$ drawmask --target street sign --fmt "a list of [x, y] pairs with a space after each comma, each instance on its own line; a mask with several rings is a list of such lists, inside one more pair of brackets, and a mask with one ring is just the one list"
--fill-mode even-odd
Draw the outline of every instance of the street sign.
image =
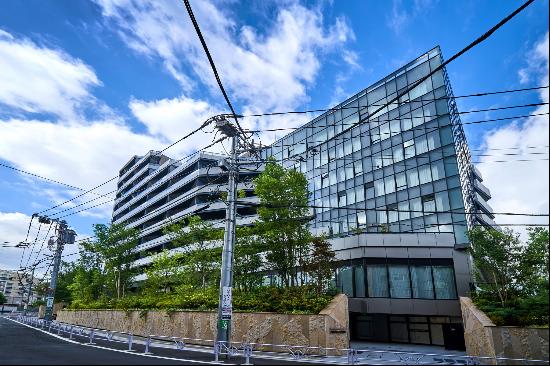
[[232, 315], [232, 288], [225, 285], [222, 289], [222, 317], [220, 317], [224, 320], [230, 320]]

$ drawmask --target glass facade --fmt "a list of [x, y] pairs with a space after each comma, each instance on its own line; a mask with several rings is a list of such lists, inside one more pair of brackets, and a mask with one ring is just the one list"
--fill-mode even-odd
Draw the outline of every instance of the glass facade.
[[365, 297], [376, 298], [457, 300], [457, 293], [453, 264], [451, 260], [439, 259], [440, 260], [416, 259], [401, 260], [397, 259], [381, 259], [369, 258], [352, 265], [339, 267], [336, 272], [336, 288], [350, 297], [359, 298]]
[[[310, 203], [315, 209], [314, 228], [322, 229], [332, 235], [343, 235], [360, 230], [364, 232], [418, 232], [455, 233], [456, 243], [466, 243], [467, 220], [456, 148], [454, 118], [451, 112], [448, 82], [444, 70], [440, 70], [393, 103], [377, 112], [375, 111], [441, 64], [443, 60], [438, 47], [413, 62], [276, 142], [263, 151], [264, 157], [273, 156], [286, 167], [292, 167], [305, 173], [310, 183]], [[404, 281], [396, 271], [394, 281]]]

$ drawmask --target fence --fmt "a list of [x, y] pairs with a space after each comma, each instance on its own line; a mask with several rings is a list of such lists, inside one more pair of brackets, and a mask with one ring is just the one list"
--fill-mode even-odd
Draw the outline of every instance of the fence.
[[[163, 336], [161, 335], [136, 336], [130, 333], [93, 328], [54, 321], [48, 321], [34, 317], [17, 314], [12, 314], [5, 317], [59, 336], [67, 337], [72, 340], [78, 340], [82, 343], [92, 345], [100, 341], [122, 344], [127, 351], [140, 352], [135, 348], [139, 345], [143, 354], [152, 354], [152, 347], [157, 348], [156, 352], [162, 352], [162, 348], [180, 351], [200, 352], [212, 354], [214, 361], [218, 361], [221, 356], [236, 357], [242, 358], [245, 365], [250, 365], [251, 358], [260, 358], [284, 361], [295, 361], [324, 364], [347, 364], [351, 365], [368, 364], [395, 364], [416, 365], [427, 364], [450, 365], [471, 365], [502, 364], [547, 365], [550, 361], [516, 358], [469, 356], [452, 354], [424, 353], [363, 349], [348, 349], [256, 343], [240, 342], [217, 342], [213, 340]], [[266, 347], [273, 351], [263, 351]]]

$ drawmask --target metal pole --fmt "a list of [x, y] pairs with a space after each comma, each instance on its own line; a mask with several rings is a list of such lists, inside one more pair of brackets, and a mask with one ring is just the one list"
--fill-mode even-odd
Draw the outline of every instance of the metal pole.
[[52, 320], [54, 300], [54, 297], [57, 283], [57, 279], [60, 266], [61, 259], [61, 255], [63, 250], [64, 244], [63, 242], [64, 232], [67, 228], [66, 222], [60, 221], [57, 227], [57, 243], [56, 250], [54, 255], [54, 259], [53, 268], [51, 276], [50, 285], [47, 292], [46, 302], [46, 306], [44, 320]]
[[32, 288], [32, 286], [34, 278], [35, 267], [33, 266], [31, 274], [31, 279], [30, 279], [28, 291], [26, 304], [25, 309], [26, 310], [29, 305], [31, 296]]
[[217, 338], [216, 342], [224, 342], [228, 348], [230, 345], [232, 307], [233, 260], [235, 238], [236, 216], [236, 207], [237, 189], [236, 185], [238, 170], [236, 162], [239, 139], [237, 134], [232, 137], [232, 148], [229, 162], [228, 179], [228, 189], [225, 230], [222, 257], [219, 304], [218, 311]]

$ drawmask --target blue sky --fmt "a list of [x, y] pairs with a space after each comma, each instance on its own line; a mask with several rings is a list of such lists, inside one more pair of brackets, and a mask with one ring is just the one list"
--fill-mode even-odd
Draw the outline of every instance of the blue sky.
[[[113, 176], [132, 155], [163, 147], [199, 125], [208, 117], [226, 109], [181, 1], [98, 0], [94, 1], [8, 0], [0, 1], [0, 162], [87, 189]], [[239, 112], [254, 112], [327, 107], [350, 96], [438, 44], [445, 57], [450, 57], [520, 5], [521, 1], [444, 1], [426, 0], [404, 1], [270, 1], [244, 2], [228, 1], [191, 1], [229, 95]], [[447, 69], [456, 95], [548, 84], [548, 0], [538, 0], [482, 44], [451, 64]], [[24, 239], [29, 215], [75, 196], [78, 191], [51, 184], [0, 167], [0, 239], [14, 243]], [[548, 174], [547, 161], [518, 164], [479, 164], [493, 193], [495, 211], [548, 212]], [[514, 152], [535, 151], [527, 147], [548, 145], [548, 117], [534, 119], [465, 126], [470, 148], [492, 154], [501, 147], [515, 147]], [[535, 91], [504, 96], [459, 99], [460, 111], [538, 102], [548, 96]], [[90, 233], [92, 223], [108, 222], [112, 205], [108, 204], [68, 217], [69, 222], [83, 236]], [[166, 152], [178, 158], [207, 144], [213, 136], [202, 133]], [[281, 117], [245, 121], [247, 127], [294, 126], [307, 121], [302, 117]], [[464, 115], [463, 121], [536, 113], [536, 107], [504, 112]], [[0, 267], [16, 267], [19, 260], [17, 249], [0, 249]], [[531, 174], [528, 184], [517, 180], [519, 175]], [[275, 135], [263, 135], [262, 141], [270, 142]], [[473, 160], [499, 159], [479, 156]], [[108, 192], [114, 186], [106, 186], [100, 193]], [[37, 233], [37, 225], [31, 230], [31, 237]], [[95, 196], [84, 196], [77, 204]]]

